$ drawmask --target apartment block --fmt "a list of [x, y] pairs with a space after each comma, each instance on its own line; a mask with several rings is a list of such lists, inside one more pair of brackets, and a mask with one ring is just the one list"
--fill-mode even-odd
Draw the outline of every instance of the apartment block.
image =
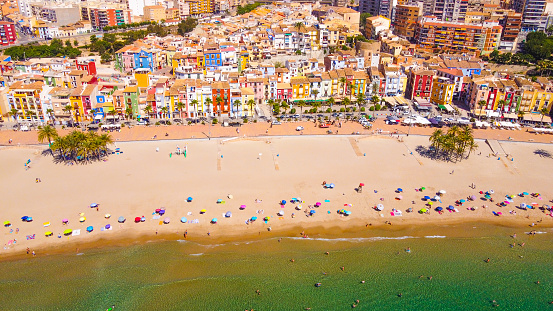
[[498, 22], [485, 22], [481, 24], [450, 23], [437, 20], [436, 16], [422, 17], [422, 19], [417, 25], [415, 37], [417, 43], [420, 48], [432, 51], [448, 51], [460, 53], [471, 52], [490, 52], [499, 47], [501, 38], [502, 28]]
[[2, 46], [14, 44], [17, 39], [17, 36], [14, 23], [5, 21], [0, 21], [0, 45], [4, 45]]
[[163, 6], [159, 5], [154, 5], [156, 6], [144, 6], [143, 11], [144, 17], [144, 21], [154, 21], [158, 22], [166, 18], [165, 8]]
[[543, 13], [545, 13], [546, 6], [548, 2], [547, 0], [513, 0], [511, 6], [516, 12], [522, 14], [522, 29], [528, 31], [544, 31], [546, 27], [547, 19], [547, 15]]
[[124, 8], [124, 5], [118, 4], [114, 4], [106, 5], [86, 7], [84, 5], [81, 9], [81, 15], [83, 20], [87, 20], [91, 22], [92, 28], [97, 29], [101, 29], [107, 26], [117, 26], [125, 24], [129, 24], [131, 21], [131, 10]]
[[522, 13], [516, 13], [511, 11], [504, 15], [500, 20], [500, 24], [503, 28], [500, 48], [502, 49], [513, 50], [515, 47], [515, 43], [519, 33], [520, 33], [522, 24]]
[[415, 30], [419, 16], [421, 15], [421, 9], [419, 6], [409, 5], [397, 5], [395, 10], [395, 34], [401, 37], [403, 37], [411, 41], [414, 39], [415, 34]]

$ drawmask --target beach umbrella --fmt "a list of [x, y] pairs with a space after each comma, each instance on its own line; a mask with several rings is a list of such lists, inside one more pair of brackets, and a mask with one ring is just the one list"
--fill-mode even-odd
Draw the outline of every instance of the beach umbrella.
[[455, 208], [453, 205], [449, 205], [447, 208], [447, 209], [452, 210]]
[[511, 202], [507, 200], [506, 200], [502, 203], [508, 204], [512, 203]]
[[200, 214], [202, 214], [206, 213], [206, 209], [202, 209], [201, 211], [200, 209]]
[[227, 197], [230, 199], [233, 199], [233, 195], [231, 194], [230, 193]]
[[162, 209], [155, 209], [155, 213], [159, 213], [161, 210]]
[[433, 200], [438, 201], [442, 199], [438, 196], [434, 196]]
[[108, 219], [112, 216], [109, 214], [105, 214], [104, 218], [105, 217], [107, 219]]
[[494, 194], [494, 190], [492, 189], [490, 190], [489, 191], [490, 194]]
[[351, 215], [351, 211], [345, 211], [344, 215], [345, 214], [347, 216]]
[[425, 187], [421, 187], [420, 190], [421, 191], [426, 190], [426, 188]]
[[437, 211], [442, 211], [443, 209], [443, 208], [439, 206], [437, 207], [436, 208]]
[[486, 199], [491, 199], [491, 196], [487, 194], [484, 196]]
[[281, 202], [281, 205], [285, 205], [286, 203], [285, 199], [284, 201], [283, 199]]
[[186, 217], [182, 217], [181, 220], [182, 223], [186, 223], [187, 222], [187, 218]]
[[22, 221], [28, 221], [26, 220], [30, 217], [26, 216], [24, 216], [22, 217], [21, 218]]
[[522, 208], [526, 208], [527, 206], [527, 204], [525, 203], [521, 203], [520, 206]]
[[330, 183], [329, 185], [329, 189], [330, 187], [331, 189], [335, 187], [335, 184], [334, 183]]
[[88, 226], [86, 229], [87, 232], [92, 232], [93, 230], [93, 226]]
[[64, 218], [66, 219], [62, 219], [62, 223], [68, 223], [68, 219]]
[[427, 204], [430, 206], [431, 206], [435, 203], [433, 202], [428, 202]]
[[246, 205], [242, 205], [238, 208], [241, 210], [244, 210], [246, 207]]
[[403, 189], [401, 188], [397, 188], [397, 190], [395, 191], [399, 192], [403, 192]]
[[230, 211], [227, 211], [226, 215], [225, 213], [225, 217], [227, 217], [227, 218], [232, 216], [232, 213]]
[[256, 221], [257, 219], [257, 217], [255, 216], [253, 217], [251, 217], [251, 221]]
[[219, 199], [215, 202], [218, 204], [222, 203], [222, 199]]
[[314, 210], [312, 210], [311, 209], [310, 214], [314, 214], [317, 212]]
[[89, 206], [92, 208], [94, 208], [98, 207], [98, 204], [97, 203], [93, 203]]
[[140, 219], [141, 222], [145, 222], [146, 220], [146, 219], [143, 215]]
[[165, 214], [165, 210], [163, 209], [161, 209], [159, 213], [159, 215], [164, 215]]
[[344, 204], [344, 206], [352, 207], [352, 205], [353, 204], [348, 203]]
[[217, 218], [213, 218], [211, 221], [211, 223], [216, 224], [217, 222]]
[[446, 191], [444, 190], [440, 190], [439, 193], [442, 194], [446, 194]]
[[271, 217], [269, 216], [268, 216], [264, 217], [265, 222], [266, 221], [269, 221]]
[[45, 236], [48, 237], [53, 235], [54, 234], [50, 231], [46, 231], [48, 232], [45, 232]]
[[316, 202], [315, 206], [317, 207], [321, 206], [321, 202]]
[[4, 226], [10, 226], [11, 225], [10, 221], [5, 221], [4, 224]]
[[72, 233], [72, 229], [67, 229], [64, 231], [63, 232], [64, 235], [68, 235]]
[[192, 202], [193, 198], [192, 197], [188, 197], [187, 200], [187, 202]]
[[110, 229], [111, 227], [110, 223], [109, 225], [108, 223], [105, 227], [105, 229]]
[[283, 216], [284, 215], [284, 211], [282, 210], [281, 210], [276, 214], [279, 216]]
[[459, 200], [460, 203], [464, 203], [467, 201], [464, 199]]
[[471, 200], [474, 200], [472, 201], [476, 200], [476, 196], [475, 195], [471, 195], [470, 199], [471, 197]]
[[533, 202], [532, 204], [531, 202], [532, 207], [538, 207], [539, 206], [538, 203]]
[[81, 222], [84, 222], [86, 219], [86, 217], [83, 217], [79, 218], [80, 223]]
[[119, 224], [120, 223], [124, 223], [126, 219], [125, 218], [124, 216], [120, 216], [118, 219]]
[[362, 187], [366, 185], [364, 183], [360, 183], [359, 186], [360, 187]]
[[300, 204], [296, 206], [296, 210], [301, 210], [302, 209], [302, 205]]
[[382, 211], [384, 207], [384, 205], [382, 204], [378, 204], [376, 207], [376, 208], [378, 211]]
[[397, 198], [395, 199], [401, 200], [403, 197], [401, 195], [399, 195], [395, 197]]
[[135, 223], [139, 223], [141, 221], [141, 217], [135, 217], [135, 221], [134, 219]]
[[430, 200], [431, 199], [430, 196], [424, 196], [425, 201], [426, 200]]
[[166, 217], [163, 222], [165, 223], [163, 224], [169, 224], [170, 222], [170, 218]]
[[426, 213], [427, 211], [427, 209], [425, 208], [423, 208], [419, 211], [422, 213]]
[[521, 194], [525, 195], [529, 195], [529, 193], [528, 192], [524, 192]]
[[33, 218], [29, 216], [26, 221], [27, 222], [32, 222], [33, 220]]

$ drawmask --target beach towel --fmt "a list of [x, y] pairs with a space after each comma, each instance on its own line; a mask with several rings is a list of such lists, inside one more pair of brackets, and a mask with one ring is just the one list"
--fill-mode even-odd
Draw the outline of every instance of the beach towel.
[[153, 220], [161, 219], [160, 218], [160, 216], [156, 214], [157, 215], [153, 216]]
[[26, 236], [26, 240], [34, 240], [35, 238], [35, 234], [31, 234], [33, 235], [28, 235]]
[[43, 226], [46, 227], [50, 226], [50, 222], [47, 222], [43, 223]]
[[80, 229], [77, 229], [72, 231], [72, 236], [76, 236], [80, 235]]

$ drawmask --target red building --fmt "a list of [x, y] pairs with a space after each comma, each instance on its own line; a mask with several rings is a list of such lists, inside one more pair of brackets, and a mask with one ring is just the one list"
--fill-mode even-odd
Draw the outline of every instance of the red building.
[[277, 95], [276, 99], [281, 100], [291, 100], [292, 98], [292, 92], [293, 90], [290, 83], [277, 83]]
[[97, 73], [96, 69], [95, 62], [90, 60], [86, 60], [82, 61], [76, 60], [76, 64], [77, 70], [83, 70], [88, 72], [88, 75], [93, 76], [95, 76]]
[[430, 98], [432, 87], [433, 78], [434, 74], [433, 71], [427, 70], [419, 70], [415, 71], [411, 70], [408, 75], [405, 97], [412, 100], [416, 97], [426, 98]]
[[0, 44], [4, 46], [14, 44], [17, 38], [17, 34], [16, 32], [14, 23], [5, 21], [0, 21]]
[[88, 10], [89, 18], [91, 25], [94, 29], [101, 29], [107, 26], [119, 26], [124, 24], [128, 24], [131, 19], [131, 11], [129, 10], [108, 8], [89, 8]]
[[[221, 82], [215, 82], [211, 84], [212, 90], [212, 96], [213, 114], [220, 116], [223, 114], [228, 114], [230, 110], [231, 104], [230, 84], [225, 81]], [[222, 101], [218, 102], [219, 96]]]

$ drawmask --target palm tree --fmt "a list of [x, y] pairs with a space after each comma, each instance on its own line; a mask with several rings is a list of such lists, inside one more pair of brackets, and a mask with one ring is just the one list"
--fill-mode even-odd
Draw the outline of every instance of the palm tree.
[[273, 113], [273, 115], [277, 115], [280, 109], [280, 104], [279, 102], [275, 102], [275, 101], [269, 100], [270, 103], [272, 101], [272, 105], [271, 105]]
[[548, 115], [549, 113], [548, 109], [546, 109], [548, 108], [544, 106], [540, 111], [541, 116], [541, 120], [540, 123], [542, 123], [543, 126], [543, 120], [544, 116]]
[[366, 102], [365, 96], [364, 95], [360, 93], [357, 97], [356, 102], [359, 107], [359, 111], [360, 111], [362, 106], [364, 106]]
[[49, 149], [52, 143], [52, 139], [58, 136], [58, 134], [55, 128], [49, 125], [44, 125], [46, 126], [41, 126], [39, 127], [38, 136], [38, 141], [43, 143], [46, 139], [48, 141], [49, 147]]
[[498, 103], [498, 107], [502, 107], [501, 108], [502, 113], [504, 111], [504, 107], [506, 103], [506, 101], [502, 99], [503, 100], [499, 100]]
[[181, 120], [182, 118], [182, 112], [186, 106], [184, 103], [180, 102], [178, 102], [176, 106], [177, 110], [178, 109]]
[[347, 81], [345, 77], [341, 77], [339, 80], [340, 84], [341, 83], [343, 89], [343, 93], [344, 97], [346, 95], [346, 91], [347, 85], [346, 83]]
[[354, 86], [354, 84], [353, 83], [348, 81], [347, 84], [349, 92], [349, 96], [350, 102], [352, 97], [352, 96], [354, 92], [353, 88]]
[[238, 116], [238, 111], [241, 104], [241, 101], [239, 100], [235, 100], [232, 105], [234, 107], [236, 107], [236, 111], [235, 115], [233, 111], [233, 115]]
[[165, 106], [161, 108], [160, 111], [162, 112], [163, 116], [163, 118], [167, 118], [169, 109], [167, 106]]
[[210, 112], [214, 111], [211, 109], [213, 109], [212, 104], [212, 99], [209, 97], [205, 99], [204, 104], [207, 105], [208, 111], [212, 111]]
[[326, 103], [332, 111], [332, 107], [335, 103], [335, 99], [332, 97], [330, 97], [326, 102]]
[[251, 117], [255, 117], [254, 116], [253, 106], [255, 105], [255, 101], [253, 99], [249, 99], [247, 102], [248, 106], [249, 105]]
[[317, 100], [317, 96], [319, 93], [320, 92], [316, 89], [314, 89], [311, 93], [313, 94], [315, 102]]
[[443, 134], [444, 134], [442, 130], [438, 129], [436, 130], [435, 130], [429, 138], [430, 143], [431, 141], [431, 146], [434, 148], [436, 153], [440, 150], [441, 146], [441, 141]]
[[115, 120], [115, 115], [116, 115], [118, 114], [116, 110], [114, 109], [107, 112], [107, 114], [113, 117], [113, 120]]
[[220, 111], [224, 111], [223, 107], [222, 106], [223, 99], [219, 96], [217, 96], [215, 100], [218, 108], [217, 110], [220, 112]]
[[286, 111], [290, 106], [283, 100], [280, 105], [280, 107], [282, 107], [284, 109], [283, 114], [286, 114]]
[[298, 45], [300, 41], [303, 42], [303, 33], [300, 32], [302, 31], [300, 30], [305, 29], [305, 24], [301, 22], [296, 22], [294, 25], [295, 29], [296, 28], [298, 36]]
[[518, 118], [522, 120], [523, 120], [523, 118], [525, 114], [525, 112], [521, 110], [519, 110], [518, 113]]
[[376, 105], [377, 104], [380, 102], [380, 99], [378, 95], [373, 95], [371, 99], [371, 101], [373, 109], [373, 118], [375, 117]]
[[378, 82], [377, 84], [376, 82], [372, 84], [372, 93], [373, 95], [377, 95], [378, 96], [379, 87]]
[[347, 112], [347, 106], [351, 104], [350, 100], [348, 100], [350, 99], [346, 97], [346, 99], [345, 97], [342, 101], [343, 106], [344, 104], [344, 108]]
[[481, 100], [477, 103], [480, 108], [479, 121], [481, 116], [482, 115], [482, 111], [483, 107], [487, 105], [487, 102], [483, 100]]
[[19, 123], [18, 120], [18, 116], [20, 113], [20, 111], [14, 108], [12, 108], [9, 113], [13, 118], [14, 116], [15, 121], [18, 123]]
[[194, 108], [194, 113], [196, 119], [198, 115], [197, 109], [198, 101], [195, 99], [191, 101], [191, 103]]
[[74, 121], [73, 114], [72, 115], [73, 107], [69, 104], [67, 105], [63, 108], [63, 110], [64, 112], [69, 113], [73, 124]]
[[148, 104], [144, 109], [144, 111], [147, 115], [149, 117], [153, 109], [152, 105], [150, 104]]
[[304, 100], [300, 100], [296, 105], [300, 108], [300, 120], [302, 119], [303, 115], [303, 108], [306, 104]]
[[129, 106], [125, 109], [125, 113], [128, 119], [132, 119], [133, 117], [133, 110], [131, 106]]
[[49, 108], [46, 111], [47, 116], [48, 115], [50, 121], [51, 118], [53, 122], [53, 118], [54, 110]]

